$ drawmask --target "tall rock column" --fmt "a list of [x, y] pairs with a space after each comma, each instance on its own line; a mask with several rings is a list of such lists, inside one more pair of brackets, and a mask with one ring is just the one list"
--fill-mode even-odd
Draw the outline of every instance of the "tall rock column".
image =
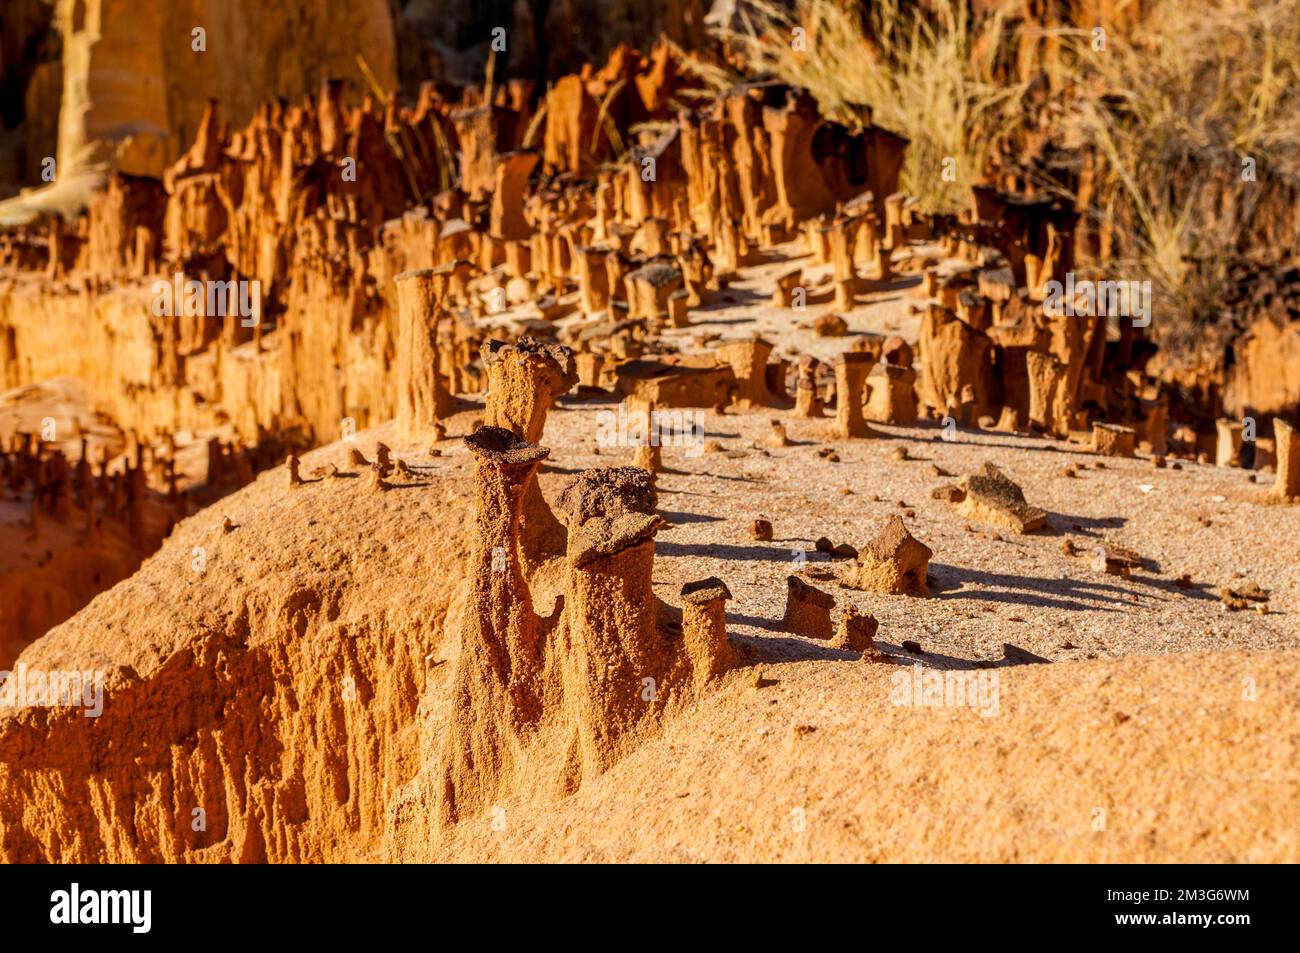
[[[577, 383], [576, 361], [571, 349], [558, 345], [542, 344], [526, 336], [514, 345], [495, 340], [486, 342], [481, 349], [481, 361], [485, 369], [488, 387], [484, 419], [488, 426], [502, 428], [531, 443], [541, 440], [547, 415], [556, 398], [565, 393]], [[565, 550], [565, 527], [554, 516], [534, 477], [525, 489], [522, 513], [525, 567], [530, 572], [546, 559], [561, 555]]]
[[549, 451], [496, 427], [482, 427], [465, 440], [475, 458], [475, 509], [469, 573], [469, 593], [463, 617], [450, 720], [443, 750], [441, 819], [444, 824], [483, 812], [497, 793], [512, 782], [520, 734], [542, 716], [543, 623], [536, 613], [520, 559], [520, 517], [525, 489]]
[[631, 466], [585, 471], [562, 492], [559, 504], [569, 526], [564, 636], [562, 640], [565, 704], [576, 725], [568, 760], [575, 778], [604, 771], [619, 755], [621, 738], [655, 716], [659, 693], [673, 675], [679, 661], [669, 640], [659, 627], [659, 604], [653, 590], [654, 537], [663, 520], [655, 514], [656, 494], [648, 472]]
[[1276, 476], [1274, 493], [1285, 500], [1300, 497], [1300, 442], [1293, 427], [1281, 418], [1274, 418], [1274, 430], [1276, 446]]
[[437, 328], [452, 266], [410, 271], [396, 275], [399, 326], [396, 353], [397, 389], [397, 426], [399, 439], [408, 441], [427, 440], [432, 435], [434, 423], [451, 413], [454, 403], [441, 370], [437, 338]]
[[836, 417], [835, 432], [840, 439], [871, 436], [872, 432], [866, 423], [863, 411], [864, 392], [867, 378], [875, 362], [871, 355], [863, 352], [844, 352], [836, 357], [833, 363], [836, 377]]

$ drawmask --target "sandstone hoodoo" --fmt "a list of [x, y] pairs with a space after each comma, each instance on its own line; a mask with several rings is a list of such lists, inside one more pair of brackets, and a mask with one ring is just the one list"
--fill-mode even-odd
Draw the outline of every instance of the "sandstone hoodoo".
[[870, 436], [872, 432], [866, 423], [863, 413], [863, 400], [867, 377], [874, 363], [870, 355], [858, 352], [846, 352], [837, 356], [834, 363], [835, 372], [836, 406], [835, 433], [840, 439], [846, 439]]
[[713, 578], [684, 588], [680, 614], [660, 604], [653, 590], [655, 536], [662, 523], [650, 474], [634, 466], [584, 471], [561, 492], [558, 505], [568, 531], [559, 609], [545, 619], [537, 613], [522, 554], [525, 550], [524, 500], [548, 451], [503, 428], [485, 426], [465, 439], [475, 457], [476, 513], [467, 598], [451, 714], [443, 751], [441, 816], [447, 825], [482, 812], [504, 792], [521, 788], [523, 774], [552, 763], [554, 792], [575, 790], [583, 778], [601, 774], [660, 718], [666, 706], [691, 696], [739, 661], [727, 637], [725, 619], [726, 586]]
[[0, 17], [0, 860], [17, 862], [760, 861], [1294, 862], [1300, 786], [1283, 776], [1300, 694], [1300, 595], [1290, 543], [1300, 535], [1300, 276], [1295, 263], [1294, 98], [1296, 0], [1238, 4], [976, 4], [622, 0], [487, 4], [306, 0], [126, 4], [10, 0]]
[[740, 662], [740, 654], [728, 638], [726, 628], [726, 602], [733, 598], [725, 583], [715, 577], [709, 578], [686, 584], [681, 589], [682, 609], [682, 629], [686, 652], [691, 661], [694, 685], [697, 690], [702, 689], [708, 680], [720, 675]]
[[[526, 336], [513, 345], [497, 340], [485, 341], [480, 352], [480, 363], [486, 370], [487, 395], [485, 419], [488, 425], [505, 429], [527, 441], [534, 442], [541, 439], [547, 415], [556, 399], [574, 386], [576, 379], [572, 350], [559, 345], [542, 344]], [[535, 481], [530, 481], [523, 500], [522, 523], [526, 527], [523, 559], [532, 568], [545, 558], [557, 556], [564, 551], [565, 531], [543, 497]]]
[[1285, 500], [1293, 500], [1300, 497], [1300, 442], [1293, 427], [1286, 422], [1279, 419], [1274, 421], [1274, 427], [1276, 450], [1276, 477], [1274, 491], [1279, 498]]
[[452, 401], [445, 375], [439, 367], [438, 328], [449, 277], [454, 264], [436, 270], [428, 269], [401, 273], [394, 279], [398, 300], [397, 377], [397, 425], [400, 438], [409, 441], [428, 439], [436, 422], [451, 413]]

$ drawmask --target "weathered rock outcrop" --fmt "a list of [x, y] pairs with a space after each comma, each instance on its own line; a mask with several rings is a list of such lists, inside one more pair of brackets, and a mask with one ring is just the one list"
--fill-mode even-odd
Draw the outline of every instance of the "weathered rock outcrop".
[[1000, 469], [992, 464], [986, 462], [983, 474], [975, 474], [963, 478], [953, 494], [943, 494], [956, 505], [956, 512], [965, 518], [1004, 527], [1018, 533], [1027, 533], [1044, 528], [1047, 522], [1046, 511], [1028, 504], [1021, 488]]

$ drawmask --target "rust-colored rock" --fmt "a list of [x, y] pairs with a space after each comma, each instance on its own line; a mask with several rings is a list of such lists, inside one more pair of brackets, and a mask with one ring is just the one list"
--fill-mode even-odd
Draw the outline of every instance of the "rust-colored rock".
[[725, 584], [714, 576], [686, 584], [681, 589], [683, 638], [696, 690], [702, 689], [708, 681], [718, 677], [739, 663], [739, 652], [730, 641], [726, 631], [725, 604], [733, 597]]
[[866, 546], [860, 549], [856, 563], [844, 573], [843, 582], [847, 587], [861, 590], [902, 595], [924, 596], [928, 594], [928, 566], [932, 551], [908, 532], [901, 517], [890, 517], [882, 531]]
[[883, 365], [884, 378], [871, 384], [863, 415], [867, 421], [889, 424], [909, 426], [915, 424], [919, 417], [915, 385], [917, 374], [912, 368], [892, 363]]
[[440, 371], [440, 354], [438, 346], [438, 327], [452, 265], [440, 269], [405, 272], [395, 278], [399, 309], [399, 326], [397, 346], [397, 421], [400, 438], [410, 441], [427, 441], [431, 435], [433, 424], [450, 413], [453, 403], [444, 375]]
[[872, 614], [860, 612], [852, 603], [847, 603], [842, 610], [831, 645], [835, 648], [867, 653], [873, 648], [875, 635], [878, 629], [878, 622]]
[[959, 499], [955, 500], [957, 513], [964, 518], [1000, 526], [1018, 533], [1029, 533], [1044, 528], [1047, 522], [1047, 511], [1028, 505], [1020, 487], [995, 465], [986, 462], [983, 473], [965, 477], [961, 482]]
[[1300, 496], [1300, 439], [1291, 425], [1279, 418], [1275, 418], [1273, 426], [1275, 442], [1276, 476], [1274, 491], [1277, 496], [1283, 499], [1294, 499]]
[[1094, 423], [1092, 433], [1092, 451], [1105, 456], [1122, 457], [1133, 457], [1135, 453], [1135, 432], [1132, 428], [1102, 423]]
[[834, 633], [831, 613], [836, 601], [833, 596], [809, 584], [794, 574], [787, 577], [787, 596], [785, 612], [781, 622], [781, 630], [816, 639], [831, 639]]
[[856, 438], [870, 436], [872, 432], [866, 422], [863, 411], [863, 400], [867, 377], [874, 363], [874, 359], [870, 355], [859, 352], [846, 352], [838, 355], [834, 362], [836, 386], [836, 412], [835, 433], [842, 439]]

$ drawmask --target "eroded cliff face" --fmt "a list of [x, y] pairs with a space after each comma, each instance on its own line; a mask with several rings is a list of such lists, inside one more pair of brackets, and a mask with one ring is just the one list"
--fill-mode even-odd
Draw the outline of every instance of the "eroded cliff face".
[[[523, 793], [557, 799], [602, 773], [655, 731], [666, 712], [694, 698], [740, 661], [727, 635], [720, 607], [729, 595], [720, 583], [695, 593], [687, 614], [661, 607], [653, 591], [654, 536], [660, 524], [650, 472], [608, 467], [565, 480], [558, 552], [537, 544], [556, 521], [536, 479], [548, 451], [514, 430], [541, 437], [554, 393], [571, 387], [572, 353], [525, 340], [516, 347], [495, 343], [485, 416], [506, 426], [477, 426], [471, 409], [442, 419], [467, 433], [472, 470], [403, 441], [398, 461], [385, 444], [392, 426], [363, 438], [375, 462], [367, 475], [357, 443], [331, 445], [281, 469], [186, 521], [141, 569], [21, 655], [23, 671], [96, 671], [104, 678], [102, 714], [90, 720], [82, 709], [0, 711], [0, 848], [8, 861], [294, 861], [367, 859], [404, 850], [413, 826], [437, 832], [487, 812], [498, 799]], [[417, 272], [402, 279], [409, 292], [424, 278]], [[534, 600], [552, 606], [542, 618]]]
[[232, 123], [247, 123], [261, 103], [274, 97], [299, 98], [316, 88], [323, 78], [348, 78], [364, 89], [365, 79], [355, 57], [363, 57], [371, 73], [386, 91], [396, 87], [396, 47], [389, 5], [385, 0], [286, 0], [272, 4], [241, 0], [173, 0], [163, 3], [122, 0], [58, 0], [56, 25], [63, 42], [63, 91], [59, 140], [59, 162], [71, 164], [87, 146], [103, 142], [116, 167], [124, 173], [157, 177], [188, 148], [201, 123], [207, 102], [221, 100]]
[[[926, 631], [926, 679], [966, 662], [973, 622], [940, 643], [954, 600], [871, 595], [872, 610], [889, 613], [873, 654], [760, 631], [731, 644], [724, 611], [729, 587], [717, 578], [675, 586], [658, 602], [646, 583], [681, 582], [709, 558], [687, 539], [728, 540], [729, 530], [683, 538], [665, 560], [646, 473], [622, 466], [539, 474], [544, 499], [567, 524], [557, 585], [522, 567], [519, 506], [543, 452], [506, 430], [474, 429], [478, 407], [447, 418], [436, 456], [397, 441], [391, 426], [303, 455], [295, 483], [282, 468], [187, 522], [144, 567], [23, 653], [30, 669], [106, 671], [103, 715], [89, 720], [81, 710], [0, 710], [0, 860], [249, 861], [644, 859], [1294, 860], [1292, 829], [1300, 787], [1275, 769], [1296, 759], [1295, 712], [1294, 579], [1275, 592], [1280, 612], [1223, 622], [1213, 600], [1173, 596], [1156, 578], [1110, 579], [1090, 615], [1111, 640], [1115, 598], [1129, 599], [1151, 628], [1133, 632], [1157, 658], [1058, 659], [1055, 664], [993, 663], [1002, 681], [999, 715], [899, 706], [898, 679], [922, 678], [919, 660], [896, 646], [901, 635]], [[1114, 461], [1054, 512], [1094, 516], [1133, 498], [1137, 462]], [[948, 573], [1003, 555], [952, 520], [923, 519]], [[782, 558], [728, 564], [748, 577], [733, 624], [779, 612], [765, 592], [789, 568]], [[857, 492], [842, 518], [860, 522], [865, 491], [900, 478], [883, 441], [858, 441]], [[1156, 537], [1189, 524], [1194, 501], [1229, 485], [1219, 470], [1188, 467], [1181, 511], [1159, 515]], [[1061, 580], [1075, 601], [1049, 600], [1043, 620], [1017, 628], [1055, 646], [1088, 581]], [[1033, 578], [1070, 569], [1055, 537], [1021, 541]], [[807, 524], [794, 449], [763, 473], [794, 488], [784, 525]], [[1168, 637], [1222, 623], [1230, 634], [1211, 639], [1254, 650], [1178, 652]], [[591, 406], [551, 422], [550, 441], [565, 449], [590, 440]], [[912, 429], [933, 460], [1024, 452], [991, 442], [948, 448]], [[1045, 493], [1062, 454], [1031, 462]], [[718, 496], [707, 496], [701, 511], [736, 516]], [[1024, 612], [1021, 592], [1004, 592], [1002, 611]], [[379, 481], [353, 455], [390, 463]], [[1109, 812], [1105, 837], [1089, 824], [1099, 803]], [[1289, 531], [1299, 510], [1276, 508], [1272, 516]], [[758, 431], [738, 414], [729, 421], [750, 441]], [[806, 833], [790, 826], [795, 807], [810, 819]], [[678, 496], [698, 471], [664, 487]], [[1006, 623], [995, 616], [988, 634], [1004, 637]]]
[[57, 628], [24, 654], [22, 662], [33, 669], [98, 669], [107, 673], [104, 713], [97, 720], [52, 709], [0, 714], [0, 847], [6, 860], [162, 861], [356, 860], [370, 856], [393, 789], [416, 770], [414, 714], [427, 683], [442, 668], [445, 619], [457, 587], [442, 583], [446, 566], [463, 561], [463, 539], [440, 531], [469, 500], [466, 480], [449, 468], [429, 475], [437, 484], [390, 495], [370, 492], [342, 458], [345, 476], [320, 480], [312, 471], [318, 460], [341, 458], [341, 447], [304, 460], [303, 484], [289, 491], [282, 471], [268, 474], [218, 507], [188, 520], [132, 579], [98, 598], [71, 623]]

